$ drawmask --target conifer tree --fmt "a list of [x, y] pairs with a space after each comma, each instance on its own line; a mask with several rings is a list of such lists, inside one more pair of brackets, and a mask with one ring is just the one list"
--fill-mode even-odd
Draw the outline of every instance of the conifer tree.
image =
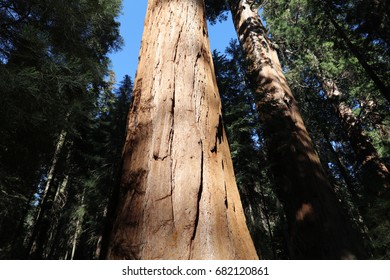
[[208, 38], [203, 0], [185, 1], [169, 0], [165, 1], [149, 0], [140, 55], [140, 59], [134, 86], [133, 99], [130, 111], [126, 143], [123, 154], [123, 167], [117, 207], [111, 234], [107, 258], [112, 259], [256, 259], [257, 255], [247, 228], [236, 184], [228, 145], [222, 121], [220, 98], [216, 84]]
[[270, 40], [257, 12], [256, 1], [233, 1], [228, 2], [238, 37], [248, 61], [248, 77], [254, 89], [256, 96], [257, 106], [263, 126], [271, 168], [277, 185], [277, 191], [279, 198], [283, 204], [289, 228], [289, 237], [291, 257], [296, 258], [336, 259], [341, 258], [363, 258], [367, 256], [360, 237], [354, 228], [332, 189], [317, 155], [312, 142], [304, 124], [295, 99], [288, 85], [279, 62], [276, 47]]

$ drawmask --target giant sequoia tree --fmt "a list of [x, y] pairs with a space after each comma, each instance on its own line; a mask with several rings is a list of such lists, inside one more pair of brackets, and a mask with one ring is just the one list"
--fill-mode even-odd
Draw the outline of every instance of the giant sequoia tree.
[[277, 185], [277, 193], [284, 206], [289, 227], [289, 236], [291, 254], [292, 258], [364, 258], [366, 255], [358, 234], [353, 228], [332, 190], [304, 124], [295, 99], [287, 83], [278, 59], [276, 49], [267, 37], [266, 30], [260, 20], [257, 10], [253, 8], [253, 1], [242, 0], [238, 1], [229, 0], [229, 5], [238, 37], [248, 60], [248, 70], [249, 78], [256, 94], [258, 111], [262, 122], [268, 150], [268, 155]]
[[123, 154], [123, 168], [117, 207], [111, 233], [107, 257], [111, 259], [256, 259], [257, 255], [247, 228], [240, 199], [235, 181], [229, 149], [222, 122], [220, 98], [216, 84], [208, 39], [203, 0], [180, 1], [176, 0], [149, 0], [138, 69], [134, 87], [133, 98], [128, 121], [128, 133]]
[[[388, 259], [390, 255], [389, 182], [389, 104], [382, 89], [388, 86], [389, 51], [388, 12], [389, 6], [386, 1], [248, 0], [149, 0], [136, 84], [127, 75], [117, 90], [114, 73], [109, 71], [107, 53], [121, 45], [117, 21], [121, 0], [22, 1], [18, 0], [0, 0], [0, 258], [73, 259], [257, 259], [259, 254], [265, 258], [327, 259], [375, 257]], [[212, 22], [228, 18], [221, 11], [231, 11], [241, 46], [232, 42], [224, 55], [210, 54], [205, 17], [205, 5], [208, 19]], [[257, 12], [261, 3], [267, 28]], [[359, 235], [364, 236], [364, 249]]]

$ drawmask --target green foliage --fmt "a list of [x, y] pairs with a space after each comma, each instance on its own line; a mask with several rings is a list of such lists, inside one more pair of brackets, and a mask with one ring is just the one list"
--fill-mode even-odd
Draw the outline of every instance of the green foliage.
[[[282, 61], [290, 84], [299, 92], [303, 88], [312, 86], [308, 82], [312, 77], [317, 79], [317, 84], [321, 83], [321, 77], [326, 77], [332, 79], [343, 93], [343, 100], [358, 112], [357, 116], [364, 121], [364, 128], [369, 135], [375, 135], [374, 131], [388, 123], [388, 116], [389, 104], [384, 100], [368, 77], [355, 56], [343, 46], [334, 27], [330, 22], [327, 15], [316, 1], [308, 0], [285, 1], [281, 0], [267, 3], [264, 11], [264, 15], [272, 32], [272, 39], [276, 41], [281, 48]], [[380, 148], [377, 144], [377, 150], [388, 150], [384, 146]], [[376, 55], [376, 61], [382, 60], [382, 56]], [[318, 93], [321, 86], [311, 92]], [[382, 71], [387, 67], [381, 67]]]
[[[313, 139], [324, 166], [328, 172], [336, 192], [350, 213], [351, 217], [364, 235], [366, 225], [371, 224], [370, 235], [374, 248], [381, 242], [376, 231], [384, 228], [377, 226], [373, 219], [377, 218], [382, 206], [371, 201], [369, 203], [377, 210], [375, 214], [366, 215], [361, 206], [369, 200], [362, 186], [362, 179], [365, 175], [347, 136], [338, 116], [333, 112], [323, 88], [322, 81], [325, 77], [334, 81], [343, 95], [338, 99], [352, 108], [358, 121], [355, 125], [360, 125], [365, 133], [370, 136], [372, 142], [385, 163], [388, 158], [389, 143], [386, 139], [388, 130], [389, 118], [388, 111], [390, 106], [377, 89], [372, 80], [367, 74], [360, 61], [337, 30], [329, 17], [333, 16], [352, 44], [359, 47], [358, 52], [364, 54], [364, 58], [384, 81], [388, 80], [385, 73], [389, 66], [389, 59], [382, 55], [387, 52], [383, 47], [383, 43], [374, 41], [374, 35], [362, 36], [357, 34], [360, 25], [365, 25], [365, 19], [358, 16], [356, 8], [361, 5], [361, 1], [324, 1], [326, 4], [313, 0], [297, 0], [291, 1], [277, 0], [268, 2], [264, 10], [264, 15], [271, 32], [272, 39], [280, 46], [282, 60], [287, 78], [298, 100], [307, 126]], [[374, 258], [381, 258], [386, 254], [384, 248], [389, 245], [383, 245], [382, 250], [374, 250]], [[365, 222], [361, 223], [361, 212], [364, 216]]]
[[[11, 257], [11, 248], [22, 248], [26, 243], [29, 235], [28, 230], [34, 226], [34, 215], [41, 199], [49, 168], [52, 164], [54, 151], [61, 131], [66, 131], [68, 135], [66, 147], [59, 156], [49, 198], [48, 205], [55, 204], [55, 186], [59, 186], [66, 173], [72, 174], [74, 165], [66, 166], [67, 156], [75, 142], [73, 138], [83, 134], [77, 123], [81, 120], [96, 118], [96, 112], [92, 113], [99, 89], [104, 83], [109, 61], [107, 57], [108, 52], [118, 49], [122, 43], [119, 33], [119, 24], [116, 20], [121, 7], [121, 0], [81, 0], [62, 1], [40, 0], [26, 1], [0, 0], [0, 92], [2, 100], [0, 107], [0, 188], [2, 195], [0, 201], [1, 212], [0, 225], [0, 258]], [[59, 215], [61, 209], [55, 213], [54, 208], [46, 212], [44, 220], [52, 213]], [[59, 222], [52, 218], [54, 224]], [[94, 162], [88, 159], [88, 163]]]
[[205, 0], [206, 12], [206, 16], [208, 20], [211, 24], [216, 24], [217, 21], [221, 22], [227, 19], [226, 12], [228, 11], [228, 7], [226, 1], [224, 0]]
[[[368, 226], [372, 227], [374, 228], [370, 231], [371, 243], [373, 254], [375, 259], [384, 259], [388, 260], [390, 257], [390, 237], [388, 233], [390, 230], [390, 218], [388, 208], [389, 210], [390, 204], [389, 197], [385, 198], [378, 199], [375, 203], [373, 207], [371, 207], [367, 215], [368, 221]], [[387, 217], [387, 219], [383, 219], [383, 217]]]
[[[125, 139], [128, 110], [130, 103], [133, 84], [129, 76], [126, 75], [120, 84], [119, 88], [113, 92], [106, 89], [101, 92], [104, 95], [112, 95], [112, 99], [108, 98], [105, 106], [99, 105], [97, 113], [98, 119], [92, 117], [89, 122], [92, 124], [86, 131], [87, 135], [80, 135], [77, 141], [79, 148], [75, 148], [75, 156], [80, 154], [82, 158], [75, 157], [75, 161], [78, 165], [79, 173], [78, 177], [81, 179], [82, 189], [85, 189], [85, 202], [83, 228], [81, 239], [84, 243], [78, 252], [78, 258], [86, 259], [99, 257], [94, 254], [97, 248], [99, 240], [102, 234], [107, 211], [108, 201], [116, 184], [121, 165], [121, 154]], [[79, 164], [85, 162], [85, 165]]]

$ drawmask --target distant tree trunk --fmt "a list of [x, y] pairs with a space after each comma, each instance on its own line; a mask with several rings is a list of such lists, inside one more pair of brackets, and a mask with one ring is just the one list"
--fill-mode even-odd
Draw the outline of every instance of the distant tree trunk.
[[[101, 232], [97, 240], [94, 255], [94, 259], [99, 259], [101, 257], [103, 244], [103, 236], [104, 232]], [[104, 209], [103, 213], [103, 217], [106, 221], [107, 218], [108, 210], [108, 204]]]
[[72, 245], [71, 256], [71, 260], [75, 259], [74, 258], [75, 253], [76, 249], [76, 247], [78, 239], [81, 229], [80, 223], [80, 219], [78, 219], [76, 224], [76, 228], [73, 238]]
[[276, 259], [277, 257], [273, 232], [270, 221], [269, 208], [266, 201], [263, 187], [261, 186], [259, 186], [260, 196], [261, 194], [262, 212], [263, 214], [265, 219], [267, 231], [270, 239], [271, 244], [270, 248], [271, 247], [273, 259]]
[[[65, 175], [65, 176], [61, 184], [57, 189], [56, 193], [54, 197], [53, 204], [57, 207], [53, 214], [55, 215], [57, 220], [52, 222], [52, 227], [51, 233], [52, 237], [48, 239], [46, 248], [48, 252], [47, 251], [47, 256], [49, 259], [53, 259], [55, 254], [58, 249], [58, 243], [63, 233], [64, 227], [65, 222], [64, 221], [63, 210], [66, 205], [68, 197], [67, 193], [67, 189], [69, 181], [69, 175]], [[71, 153], [68, 153], [67, 160], [69, 159]], [[69, 161], [66, 162], [69, 164]]]
[[217, 89], [209, 43], [205, 17], [203, 0], [149, 0], [140, 57], [133, 95], [133, 100], [129, 115], [128, 132], [123, 155], [123, 169], [119, 200], [109, 244], [107, 258], [112, 259], [257, 259], [257, 255], [247, 228], [243, 211], [235, 180], [229, 149], [222, 122], [220, 97]]
[[64, 217], [61, 217], [57, 224], [57, 228], [56, 226], [54, 237], [53, 237], [51, 245], [50, 250], [47, 255], [47, 259], [52, 259], [50, 260], [57, 259], [58, 259], [59, 255], [58, 254], [63, 252], [60, 249], [59, 243], [63, 235], [65, 230], [68, 226], [68, 224], [64, 222]]
[[338, 152], [333, 148], [332, 144], [328, 138], [326, 135], [325, 143], [327, 146], [327, 148], [331, 154], [339, 172], [341, 176], [344, 181], [347, 188], [355, 204], [359, 201], [357, 192], [354, 186], [353, 181], [350, 174], [347, 170]]
[[364, 217], [364, 224], [361, 228], [367, 240], [371, 240], [370, 245], [374, 244], [373, 248], [369, 248], [373, 250], [374, 256], [379, 257], [383, 256], [383, 252], [377, 250], [379, 244], [384, 247], [387, 247], [386, 238], [383, 234], [378, 234], [378, 231], [386, 231], [389, 223], [388, 208], [388, 204], [390, 193], [390, 175], [386, 166], [380, 158], [375, 148], [370, 141], [369, 137], [365, 134], [358, 120], [353, 113], [351, 108], [346, 103], [342, 101], [342, 93], [338, 88], [335, 82], [330, 79], [322, 78], [323, 88], [335, 111], [338, 115], [343, 125], [352, 147], [356, 155], [358, 163], [361, 167], [362, 175], [363, 195], [362, 199], [357, 199], [357, 195], [353, 196], [355, 201], [358, 201], [358, 207], [362, 216]]
[[[47, 178], [44, 191], [42, 197], [38, 206], [37, 211], [35, 218], [32, 233], [28, 245], [27, 249], [27, 253], [34, 258], [39, 258], [40, 252], [44, 249], [41, 248], [41, 244], [37, 244], [38, 235], [45, 223], [44, 218], [45, 211], [50, 208], [48, 205], [49, 196], [52, 191], [52, 182], [59, 158], [64, 146], [67, 134], [66, 130], [62, 130], [59, 136], [51, 165], [47, 175]], [[44, 240], [46, 237], [42, 236], [38, 239]]]
[[230, 7], [235, 27], [249, 64], [248, 71], [248, 77], [254, 87], [257, 97], [257, 105], [263, 125], [268, 151], [280, 201], [283, 203], [289, 228], [291, 257], [298, 259], [334, 259], [363, 258], [367, 256], [358, 232], [353, 229], [351, 222], [339, 203], [328, 181], [304, 124], [294, 98], [283, 74], [276, 51], [266, 36], [264, 27], [261, 22], [257, 11], [252, 11], [247, 0], [236, 1], [228, 0]]
[[67, 260], [68, 259], [69, 251], [70, 250], [66, 250], [65, 257], [64, 255], [64, 260]]
[[363, 183], [367, 191], [377, 196], [380, 196], [390, 189], [390, 175], [386, 166], [380, 158], [375, 148], [371, 143], [369, 137], [364, 132], [358, 120], [354, 115], [351, 108], [346, 103], [341, 100], [342, 94], [333, 80], [324, 78], [323, 77], [322, 82], [324, 90], [334, 109], [341, 121], [349, 138], [351, 144], [356, 154], [363, 171]]
[[[84, 214], [81, 214], [83, 215], [78, 214], [76, 220], [75, 231], [72, 240], [72, 247], [70, 259], [73, 260], [75, 256], [77, 244], [82, 230], [82, 225], [84, 217]], [[86, 190], [85, 187], [81, 195], [81, 198], [79, 207], [82, 208], [84, 207], [85, 194]]]
[[22, 214], [15, 231], [11, 247], [13, 249], [12, 252], [11, 258], [13, 259], [17, 259], [25, 257], [26, 253], [24, 250], [25, 249], [23, 245], [24, 240], [25, 236], [25, 222], [28, 216], [29, 211], [31, 208], [31, 203], [33, 200], [34, 196], [34, 192], [32, 192], [29, 196], [29, 197], [24, 207]]

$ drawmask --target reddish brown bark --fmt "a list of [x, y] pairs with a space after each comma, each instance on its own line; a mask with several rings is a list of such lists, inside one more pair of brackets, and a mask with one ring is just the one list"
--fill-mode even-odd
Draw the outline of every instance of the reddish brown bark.
[[363, 184], [365, 185], [366, 191], [376, 196], [381, 196], [390, 189], [390, 175], [386, 166], [380, 158], [375, 148], [370, 141], [369, 137], [365, 134], [360, 125], [358, 120], [354, 115], [352, 110], [345, 102], [341, 101], [342, 95], [335, 82], [329, 79], [323, 78], [322, 82], [326, 95], [332, 103], [334, 109], [341, 121], [349, 138], [351, 144], [356, 154], [363, 171]]
[[289, 228], [291, 257], [298, 259], [332, 259], [365, 258], [366, 254], [359, 234], [353, 228], [347, 215], [340, 205], [329, 183], [304, 124], [295, 99], [287, 83], [281, 68], [276, 51], [266, 36], [265, 31], [257, 12], [250, 9], [250, 4], [245, 0], [235, 1], [229, 0], [230, 7], [235, 27], [240, 41], [249, 63], [248, 74], [257, 96], [257, 107], [262, 121], [268, 149], [268, 157], [272, 165], [272, 171], [278, 188], [277, 193], [284, 206]]
[[220, 99], [215, 79], [204, 12], [204, 0], [149, 0], [140, 57], [128, 122], [128, 132], [123, 155], [123, 171], [118, 205], [108, 250], [108, 258], [113, 259], [256, 259], [257, 255], [247, 228], [236, 184], [228, 145], [222, 123]]

